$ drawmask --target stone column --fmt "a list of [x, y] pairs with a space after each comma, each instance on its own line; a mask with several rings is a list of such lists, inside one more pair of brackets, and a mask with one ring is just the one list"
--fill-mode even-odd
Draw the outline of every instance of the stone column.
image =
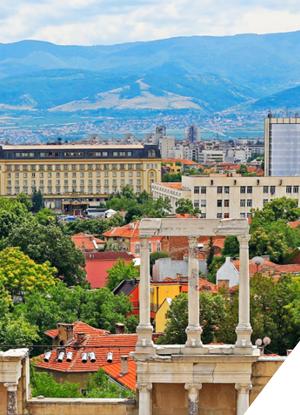
[[252, 384], [251, 383], [248, 383], [244, 384], [236, 384], [235, 387], [236, 388], [238, 392], [237, 403], [237, 415], [244, 415], [248, 409], [249, 407], [249, 392], [252, 388]]
[[138, 338], [137, 347], [153, 347], [152, 336], [153, 328], [150, 322], [150, 251], [149, 246], [150, 238], [140, 236], [140, 248], [141, 246], [140, 259], [141, 263], [140, 268], [139, 300], [139, 324], [137, 328]]
[[192, 236], [188, 237], [189, 243], [189, 260], [188, 273], [189, 271], [188, 280], [188, 326], [186, 329], [187, 336], [186, 347], [203, 347], [201, 340], [201, 336], [202, 330], [199, 321], [199, 266], [198, 243], [198, 236]]
[[4, 386], [7, 387], [7, 415], [17, 415], [17, 385], [19, 384], [15, 383], [4, 383]]
[[238, 325], [236, 329], [237, 338], [236, 345], [237, 348], [252, 348], [251, 337], [252, 332], [252, 328], [250, 322], [250, 296], [249, 273], [249, 248], [248, 243], [251, 237], [250, 235], [242, 235], [238, 237], [240, 248], [240, 255], [239, 278], [239, 321]]
[[136, 387], [139, 391], [139, 415], [150, 415], [152, 414], [151, 405], [151, 397], [150, 392], [151, 394], [152, 384], [150, 383], [141, 383], [137, 382]]
[[194, 383], [190, 383], [192, 384], [185, 384], [185, 389], [189, 390], [188, 391], [188, 415], [199, 415], [199, 391], [202, 387], [202, 384]]

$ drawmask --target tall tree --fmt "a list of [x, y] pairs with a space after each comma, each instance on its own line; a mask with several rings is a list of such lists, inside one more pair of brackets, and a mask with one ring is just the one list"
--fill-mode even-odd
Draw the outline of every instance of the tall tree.
[[209, 245], [209, 251], [206, 261], [207, 266], [208, 268], [211, 264], [213, 260], [215, 252], [215, 248], [213, 242], [213, 238], [211, 235]]
[[32, 212], [35, 213], [39, 212], [39, 211], [45, 207], [43, 196], [40, 190], [38, 191], [35, 189], [32, 196]]
[[133, 261], [132, 260], [128, 266], [123, 259], [118, 258], [117, 262], [114, 264], [112, 268], [107, 270], [108, 276], [107, 274], [106, 281], [106, 286], [112, 291], [124, 280], [131, 279], [135, 279], [139, 278], [139, 271], [134, 265]]

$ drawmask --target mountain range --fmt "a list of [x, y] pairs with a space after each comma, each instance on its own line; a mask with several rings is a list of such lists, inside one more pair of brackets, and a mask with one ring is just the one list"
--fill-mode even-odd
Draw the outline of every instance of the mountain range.
[[297, 32], [260, 35], [251, 34], [220, 37], [203, 36], [183, 37], [145, 42], [137, 42], [108, 46], [60, 46], [45, 42], [28, 40], [10, 44], [0, 44], [0, 110], [47, 110], [53, 112], [73, 112], [87, 110], [95, 111], [103, 109], [117, 110], [132, 109], [138, 110], [149, 109], [167, 110], [178, 109], [191, 109], [207, 115], [237, 107], [244, 111], [274, 109], [286, 107], [299, 108], [300, 76], [300, 31]]

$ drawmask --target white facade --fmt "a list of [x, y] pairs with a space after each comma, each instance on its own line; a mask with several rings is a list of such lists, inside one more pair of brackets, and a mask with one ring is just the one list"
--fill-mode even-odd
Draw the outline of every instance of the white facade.
[[216, 275], [217, 285], [222, 285], [223, 281], [229, 288], [238, 285], [239, 281], [239, 273], [235, 266], [234, 265], [230, 257], [226, 257], [225, 263], [218, 270]]
[[223, 150], [204, 150], [198, 155], [198, 159], [199, 163], [204, 163], [223, 162], [224, 160], [225, 154]]
[[223, 218], [245, 218], [251, 216], [251, 209], [262, 209], [265, 203], [284, 196], [290, 198], [297, 199], [299, 207], [300, 177], [243, 177], [239, 175], [226, 175], [217, 174], [208, 176], [182, 176], [182, 189], [169, 187], [175, 184], [160, 183], [156, 183], [152, 185], [153, 196], [156, 200], [160, 195], [164, 198], [168, 196], [171, 200], [173, 211], [175, 214], [176, 206], [176, 201], [183, 197], [192, 200], [194, 207], [199, 207], [204, 217], [208, 219]]

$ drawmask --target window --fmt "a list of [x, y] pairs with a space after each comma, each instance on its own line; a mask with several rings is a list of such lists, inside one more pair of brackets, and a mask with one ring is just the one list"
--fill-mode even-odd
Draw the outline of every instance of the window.
[[64, 173], [64, 176], [65, 178], [68, 177], [68, 173]]
[[101, 180], [97, 180], [97, 185], [100, 185], [101, 184]]
[[240, 189], [240, 193], [242, 194], [246, 193], [246, 187], [245, 186], [241, 186]]
[[99, 193], [101, 192], [101, 188], [100, 187], [96, 187], [96, 192]]
[[204, 199], [205, 200], [201, 200], [201, 207], [206, 207], [206, 200]]
[[240, 202], [240, 207], [245, 207], [245, 199], [241, 199]]
[[9, 178], [11, 178], [11, 173], [8, 173], [7, 176]]
[[64, 156], [67, 157], [82, 157], [84, 156], [84, 152], [64, 152]]
[[52, 180], [48, 180], [48, 185], [52, 185]]
[[223, 189], [222, 186], [218, 186], [217, 188], [217, 192], [218, 194], [222, 194]]
[[[23, 170], [26, 170], [24, 171], [28, 170], [28, 166], [27, 165], [23, 165]], [[9, 167], [9, 166], [8, 165], [8, 167]]]
[[52, 165], [48, 165], [47, 167], [48, 171], [51, 170], [52, 170]]
[[19, 186], [19, 180], [16, 180], [15, 183], [16, 186]]
[[43, 172], [42, 174], [41, 172], [39, 175], [40, 178], [43, 178], [44, 176]]
[[247, 215], [248, 218], [252, 216], [251, 212], [248, 212]]
[[229, 207], [229, 200], [224, 200], [224, 207]]
[[201, 213], [201, 217], [204, 218], [206, 218], [206, 213]]
[[89, 172], [88, 175], [88, 177], [92, 177], [92, 172]]
[[44, 185], [44, 181], [42, 180], [40, 180], [40, 186], [43, 186]]
[[286, 186], [286, 193], [292, 193], [292, 186]]
[[68, 170], [68, 165], [63, 165], [63, 169], [66, 170]]
[[224, 213], [224, 218], [229, 218], [229, 213]]
[[114, 171], [113, 173], [113, 177], [117, 177], [117, 172]]
[[121, 185], [125, 185], [125, 180], [123, 178], [121, 181]]
[[60, 180], [56, 180], [56, 185], [60, 185]]
[[108, 170], [109, 169], [109, 165], [108, 164], [104, 164], [104, 170]]
[[7, 188], [7, 194], [11, 194], [11, 188]]
[[246, 217], [246, 214], [244, 213], [240, 213], [240, 218], [242, 219]]
[[109, 182], [107, 178], [104, 182], [105, 186], [106, 185], [110, 184], [107, 182]]
[[40, 171], [43, 171], [44, 169], [44, 165], [40, 165], [39, 168]]
[[52, 173], [48, 173], [48, 178], [51, 178], [52, 177]]
[[247, 199], [247, 207], [252, 207], [252, 199]]
[[105, 172], [104, 175], [105, 177], [109, 177], [109, 173], [107, 172]]
[[217, 213], [217, 218], [220, 219], [222, 218], [222, 213]]
[[201, 189], [201, 194], [206, 194], [206, 187], [202, 186]]
[[294, 186], [293, 191], [295, 193], [299, 193], [299, 186]]
[[247, 192], [248, 194], [252, 194], [252, 186], [247, 186]]
[[76, 185], [76, 180], [72, 180], [72, 184], [73, 186]]
[[149, 149], [148, 152], [148, 157], [156, 157], [156, 154], [155, 149]]
[[263, 204], [264, 206], [267, 202], [268, 204], [268, 199], [263, 199]]
[[139, 171], [136, 173], [137, 177], [141, 177], [141, 172]]
[[141, 169], [142, 167], [142, 165], [140, 164], [136, 164], [136, 169]]
[[19, 173], [15, 173], [15, 178], [19, 178]]
[[68, 185], [68, 180], [64, 180], [64, 185]]
[[11, 180], [8, 180], [7, 182], [7, 186], [11, 186]]
[[141, 245], [137, 244], [135, 246], [135, 254], [138, 255], [140, 254], [140, 246]]
[[115, 164], [112, 165], [112, 170], [117, 170], [117, 165]]
[[100, 164], [96, 164], [96, 170], [100, 170], [101, 166], [100, 168]]
[[59, 152], [40, 152], [40, 156], [41, 158], [48, 157], [59, 157]]
[[60, 187], [56, 187], [56, 193], [60, 193]]
[[194, 207], [199, 207], [199, 201], [194, 201]]
[[217, 200], [217, 207], [222, 207], [222, 200]]
[[263, 193], [268, 193], [269, 189], [269, 187], [267, 186], [263, 186]]
[[199, 194], [199, 186], [195, 186], [194, 189], [194, 194]]
[[[80, 177], [84, 177], [84, 173], [82, 171], [80, 174]], [[97, 174], [98, 176], [98, 173]]]
[[73, 175], [72, 176], [73, 178], [76, 177], [76, 172], [71, 174]]
[[[133, 171], [129, 172], [129, 177], [133, 177], [133, 172], [131, 172]], [[150, 174], [150, 177], [154, 177], [154, 173], [152, 171]]]
[[159, 241], [156, 245], [156, 251], [159, 252], [161, 251], [161, 244]]
[[31, 177], [34, 178], [35, 178], [35, 173], [31, 173]]
[[32, 186], [35, 186], [36, 182], [35, 180], [32, 180], [31, 183]]
[[225, 186], [224, 188], [224, 192], [225, 194], [229, 194], [230, 191], [229, 188], [230, 190], [229, 186]]
[[80, 180], [80, 185], [84, 185], [84, 180]]
[[113, 185], [117, 185], [117, 180], [114, 179], [113, 181]]
[[[30, 152], [16, 152], [15, 155], [16, 158], [34, 158], [34, 153]], [[7, 166], [10, 167], [12, 166]]]
[[121, 172], [121, 177], [125, 177], [125, 172]]
[[27, 178], [27, 173], [25, 173], [23, 174], [24, 178]]
[[133, 165], [132, 164], [128, 164], [128, 170], [132, 170], [133, 169]]
[[[97, 177], [101, 177], [101, 172], [97, 172], [96, 175]], [[83, 175], [82, 177], [84, 177]]]
[[120, 169], [123, 170], [125, 169], [125, 164], [120, 164]]
[[273, 194], [275, 193], [275, 186], [271, 186], [270, 189], [270, 193]]
[[55, 170], [60, 170], [61, 166], [59, 165], [55, 165]]
[[139, 179], [137, 179], [137, 184], [141, 184], [141, 180]]
[[76, 170], [76, 165], [72, 165], [72, 170]]
[[91, 185], [93, 184], [91, 179], [90, 181], [89, 179], [88, 184]]
[[91, 170], [93, 169], [93, 165], [92, 164], [88, 164], [88, 169]]

